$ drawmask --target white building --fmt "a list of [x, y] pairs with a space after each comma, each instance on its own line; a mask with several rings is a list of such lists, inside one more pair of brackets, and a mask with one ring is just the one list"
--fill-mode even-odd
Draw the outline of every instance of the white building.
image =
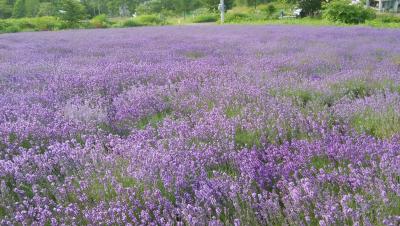
[[367, 0], [366, 4], [370, 7], [374, 7], [378, 10], [382, 12], [399, 12], [400, 2], [400, 0]]

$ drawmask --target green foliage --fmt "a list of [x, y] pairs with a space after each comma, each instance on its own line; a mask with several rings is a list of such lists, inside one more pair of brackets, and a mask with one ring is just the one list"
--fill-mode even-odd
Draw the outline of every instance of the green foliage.
[[400, 16], [398, 16], [391, 14], [385, 14], [381, 15], [378, 15], [376, 18], [377, 21], [380, 21], [384, 23], [400, 23]]
[[0, 218], [2, 218], [6, 216], [7, 214], [6, 208], [2, 206], [0, 206]]
[[186, 52], [184, 55], [190, 59], [194, 59], [192, 60], [198, 59], [204, 57], [204, 53], [197, 51], [188, 51], [190, 52]]
[[25, 0], [25, 17], [35, 17], [37, 15], [39, 8], [40, 4], [39, 0]]
[[140, 15], [147, 14], [151, 14], [160, 13], [163, 9], [163, 2], [160, 0], [149, 0], [151, 1], [147, 1], [141, 4], [136, 8], [136, 12]]
[[344, 1], [334, 1], [325, 5], [323, 13], [324, 17], [331, 21], [344, 23], [349, 24], [356, 24], [363, 23], [368, 20], [375, 18], [375, 12], [371, 9], [366, 9], [360, 5], [352, 5], [348, 3], [350, 2]]
[[319, 169], [323, 169], [330, 165], [331, 163], [330, 158], [329, 160], [328, 156], [314, 156], [313, 158], [312, 156], [311, 162], [311, 166], [319, 170]]
[[225, 17], [225, 21], [229, 23], [230, 22], [236, 22], [251, 21], [252, 19], [252, 18], [251, 14], [249, 14], [241, 12], [228, 12]]
[[123, 27], [135, 27], [142, 26], [144, 25], [140, 23], [135, 19], [131, 19], [124, 21], [122, 24]]
[[347, 81], [335, 84], [331, 87], [335, 94], [340, 97], [345, 96], [350, 97], [348, 98], [355, 99], [362, 98], [370, 96], [375, 93], [384, 91], [387, 88], [391, 88], [391, 82], [389, 81], [367, 81], [359, 79], [354, 79], [356, 80], [347, 80]]
[[95, 17], [90, 20], [90, 26], [96, 28], [106, 28], [111, 24], [110, 22], [105, 14], [101, 14]]
[[192, 22], [197, 23], [199, 23], [214, 22], [218, 21], [218, 15], [214, 14], [202, 14], [204, 15], [199, 15], [193, 18]]
[[0, 18], [8, 18], [12, 16], [13, 8], [13, 7], [9, 2], [8, 0], [0, 0]]
[[[209, 9], [209, 10], [214, 12], [218, 11], [218, 6], [220, 2], [220, 0], [200, 0], [200, 1], [204, 6], [205, 7]], [[227, 10], [232, 8], [234, 1], [232, 0], [224, 0], [225, 8]]]
[[85, 18], [86, 17], [85, 8], [80, 2], [73, 0], [63, 0], [61, 4], [61, 8], [62, 12], [59, 13], [59, 17], [64, 21], [65, 21], [71, 26], [76, 25], [80, 20]]
[[137, 126], [139, 129], [143, 129], [150, 125], [154, 127], [155, 127], [161, 122], [169, 115], [171, 114], [171, 110], [168, 109], [168, 110], [163, 111], [143, 118], [141, 119], [137, 122]]
[[158, 16], [156, 15], [143, 15], [135, 18], [124, 21], [121, 26], [124, 27], [129, 27], [148, 26], [161, 25], [165, 24], [165, 21]]
[[33, 30], [37, 31], [56, 30], [64, 29], [66, 26], [64, 22], [57, 19], [58, 18], [52, 17], [39, 17], [35, 18], [30, 18], [10, 19], [0, 20], [0, 32], [17, 32], [25, 30], [29, 30], [29, 31]]
[[236, 147], [240, 149], [241, 148], [246, 147], [250, 148], [254, 146], [261, 146], [261, 144], [260, 140], [261, 136], [259, 132], [257, 131], [249, 131], [239, 128], [237, 130], [236, 128], [235, 139], [235, 143]]
[[264, 13], [268, 16], [270, 16], [274, 14], [276, 11], [277, 13], [277, 8], [273, 5], [275, 4], [270, 4], [266, 5], [263, 5], [259, 7], [258, 7], [260, 11]]
[[320, 10], [321, 10], [322, 5], [322, 1], [320, 0], [298, 0], [298, 7], [302, 9], [301, 14], [303, 16], [314, 16]]
[[242, 108], [240, 107], [234, 106], [230, 106], [225, 109], [225, 114], [228, 118], [232, 118], [241, 114], [242, 110]]
[[55, 5], [49, 2], [42, 2], [44, 3], [40, 3], [38, 11], [37, 16], [41, 17], [46, 16], [55, 16], [56, 14], [56, 9]]
[[16, 25], [13, 25], [6, 27], [4, 30], [5, 33], [11, 33], [20, 32], [22, 29]]
[[224, 173], [229, 176], [233, 178], [237, 177], [240, 173], [238, 169], [231, 163], [224, 163], [216, 165], [208, 167], [207, 168], [207, 175], [209, 178], [213, 178], [214, 176], [214, 172]]
[[144, 15], [140, 16], [137, 16], [139, 17], [135, 18], [138, 22], [139, 23], [143, 25], [159, 25], [164, 24], [164, 22], [159, 16], [153, 15]]
[[17, 0], [14, 6], [12, 16], [15, 18], [21, 18], [25, 16], [25, 0]]
[[384, 113], [374, 111], [371, 109], [369, 109], [364, 112], [358, 114], [353, 117], [351, 123], [354, 128], [359, 132], [368, 134], [378, 138], [390, 138], [391, 136], [400, 132], [400, 117], [393, 109], [389, 109]]

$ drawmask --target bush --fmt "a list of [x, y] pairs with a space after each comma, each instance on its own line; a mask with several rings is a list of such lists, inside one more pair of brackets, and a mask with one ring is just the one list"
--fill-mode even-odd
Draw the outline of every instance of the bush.
[[39, 17], [37, 18], [30, 18], [10, 19], [0, 20], [0, 31], [5, 32], [17, 32], [23, 30], [48, 31], [46, 30], [57, 30], [66, 28], [66, 26], [64, 22], [57, 19], [58, 18], [52, 17]]
[[73, 0], [63, 0], [61, 5], [61, 9], [64, 11], [58, 15], [63, 20], [67, 22], [70, 26], [76, 25], [79, 21], [79, 20], [84, 19], [86, 15], [85, 12], [85, 8], [80, 2]]
[[54, 17], [39, 17], [34, 19], [34, 29], [37, 30], [41, 31], [56, 30], [64, 29], [66, 27], [65, 23], [61, 21]]
[[400, 16], [396, 16], [388, 14], [383, 14], [385, 15], [381, 15], [376, 18], [376, 20], [381, 22], [384, 23], [400, 23]]
[[195, 17], [194, 16], [193, 22], [196, 23], [214, 22], [218, 21], [218, 15], [214, 14], [205, 14], [203, 15], [199, 15]]
[[322, 5], [322, 1], [320, 0], [299, 0], [298, 5], [299, 8], [302, 9], [301, 14], [302, 17], [309, 16], [315, 16], [321, 9]]
[[124, 21], [122, 25], [124, 27], [135, 27], [142, 26], [144, 25], [140, 23], [135, 19], [130, 19], [125, 21]]
[[6, 27], [8, 28], [5, 28], [4, 32], [11, 33], [20, 32], [21, 30], [21, 28], [14, 24], [11, 24], [13, 25]]
[[53, 3], [47, 2], [42, 2], [44, 3], [40, 3], [38, 13], [37, 15], [41, 17], [44, 16], [52, 16], [56, 15], [56, 8]]
[[105, 14], [100, 14], [90, 20], [90, 26], [96, 28], [107, 28], [110, 24], [110, 22]]
[[366, 9], [362, 6], [358, 5], [352, 5], [345, 1], [333, 1], [325, 6], [323, 14], [326, 19], [336, 22], [341, 22], [349, 24], [354, 24], [363, 23], [367, 20], [372, 19], [375, 17], [375, 12], [371, 9]]
[[229, 12], [226, 14], [225, 21], [228, 22], [241, 22], [248, 21], [252, 19], [252, 16], [249, 14], [241, 12]]
[[270, 16], [271, 15], [277, 11], [277, 8], [272, 4], [268, 4], [265, 8], [261, 8], [260, 10]]
[[163, 24], [163, 20], [159, 17], [155, 15], [143, 15], [138, 17], [134, 19], [138, 21], [137, 22], [143, 25], [158, 25]]

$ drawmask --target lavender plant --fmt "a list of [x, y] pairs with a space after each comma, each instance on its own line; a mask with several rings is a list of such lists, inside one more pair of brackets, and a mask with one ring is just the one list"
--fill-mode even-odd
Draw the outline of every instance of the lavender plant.
[[0, 225], [291, 225], [398, 225], [400, 221], [400, 97], [399, 30], [363, 28], [267, 26], [189, 26], [184, 27], [163, 27], [6, 34], [0, 35]]

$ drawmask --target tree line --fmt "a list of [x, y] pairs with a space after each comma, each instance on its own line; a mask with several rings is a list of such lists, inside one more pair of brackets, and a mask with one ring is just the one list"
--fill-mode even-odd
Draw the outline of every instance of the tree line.
[[[203, 8], [212, 11], [216, 11], [220, 0], [79, 0], [0, 0], [0, 18], [18, 18], [27, 17], [50, 16], [56, 16], [67, 12], [67, 10], [77, 10], [74, 14], [78, 13], [87, 18], [91, 18], [101, 14], [105, 14], [109, 16], [124, 16], [122, 17], [131, 16], [134, 14], [154, 14], [161, 13], [171, 15], [183, 16], [197, 9]], [[257, 4], [266, 3], [272, 0], [224, 0], [227, 10], [235, 5], [257, 6]]]

